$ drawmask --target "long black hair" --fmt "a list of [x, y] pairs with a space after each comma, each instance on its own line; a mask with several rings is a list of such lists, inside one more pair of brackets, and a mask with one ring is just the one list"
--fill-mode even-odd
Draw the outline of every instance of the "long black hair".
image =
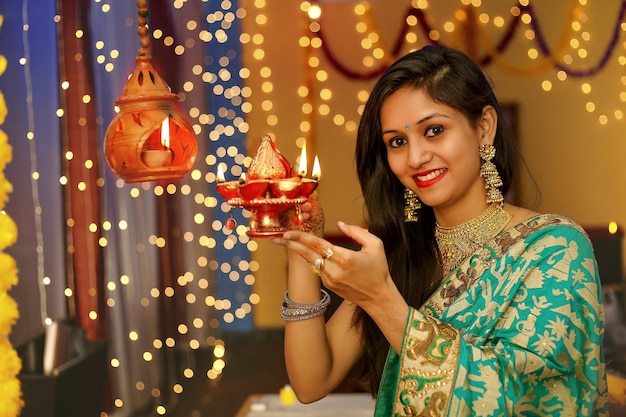
[[[365, 215], [369, 230], [383, 241], [391, 275], [399, 290], [409, 305], [417, 308], [423, 304], [441, 278], [441, 270], [437, 260], [437, 251], [434, 239], [435, 218], [432, 208], [422, 205], [417, 223], [404, 222], [404, 186], [390, 169], [380, 121], [380, 112], [383, 102], [393, 93], [402, 87], [422, 90], [432, 100], [455, 109], [465, 115], [472, 126], [476, 126], [485, 106], [491, 105], [497, 113], [498, 119], [495, 141], [496, 155], [493, 161], [498, 169], [504, 184], [501, 189], [504, 195], [511, 186], [518, 154], [514, 143], [511, 139], [502, 112], [491, 85], [478, 65], [462, 52], [451, 48], [427, 46], [402, 57], [392, 64], [376, 83], [365, 106], [358, 130], [355, 155], [357, 172], [365, 203]], [[374, 395], [377, 393], [389, 344], [371, 318], [361, 309], [357, 309], [354, 319], [355, 324], [361, 328], [366, 348], [366, 368], [370, 381], [370, 389]]]

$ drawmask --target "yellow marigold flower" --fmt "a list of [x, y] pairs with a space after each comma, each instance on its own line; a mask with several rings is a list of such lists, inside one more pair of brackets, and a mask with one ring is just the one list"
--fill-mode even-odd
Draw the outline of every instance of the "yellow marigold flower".
[[17, 265], [15, 259], [11, 256], [4, 252], [0, 252], [0, 292], [6, 292], [12, 287], [18, 283], [18, 272]]
[[[17, 268], [13, 258], [1, 251], [17, 241], [17, 228], [13, 220], [5, 212], [0, 212], [0, 417], [15, 417], [19, 416], [24, 405], [20, 381], [17, 376], [21, 368], [21, 360], [6, 336], [10, 333], [11, 328], [19, 315], [17, 304], [7, 293], [8, 288], [17, 283]], [[12, 186], [6, 179], [3, 171], [12, 158], [12, 149], [8, 142], [7, 134], [0, 129], [0, 210], [3, 208], [9, 194], [12, 190]], [[8, 111], [4, 95], [0, 91], [0, 125], [4, 123]], [[6, 56], [0, 55], [0, 76], [4, 73], [7, 67]], [[0, 28], [3, 24], [5, 18], [0, 13]]]
[[3, 401], [0, 401], [0, 416], [18, 416], [23, 406], [23, 402], [20, 382], [17, 377], [22, 367], [21, 361], [17, 353], [13, 348], [9, 341], [5, 338], [0, 338], [0, 359], [2, 366], [0, 366], [0, 397]]
[[0, 130], [0, 144], [8, 144], [8, 137], [4, 131]]
[[14, 378], [6, 381], [0, 381], [0, 396], [2, 397], [2, 401], [0, 401], [0, 416], [19, 416], [24, 403], [22, 397], [20, 379]]
[[4, 338], [0, 342], [0, 356], [3, 360], [2, 365], [4, 365], [0, 367], [0, 381], [6, 380], [14, 377], [18, 375], [21, 369], [21, 360], [15, 350], [12, 346], [9, 341]]
[[1, 91], [0, 94], [0, 125], [4, 123], [6, 115], [8, 110], [7, 109], [6, 103], [4, 97], [4, 96]]
[[0, 212], [0, 251], [2, 251], [16, 242], [17, 238], [17, 227], [14, 221], [8, 214], [4, 212]]
[[8, 295], [5, 291], [0, 294], [0, 337], [5, 337], [9, 335], [13, 326], [18, 318], [19, 317], [18, 306], [14, 299]]
[[4, 73], [7, 67], [7, 61], [5, 56], [4, 55], [0, 55], [0, 76]]
[[4, 170], [7, 164], [11, 162], [12, 158], [12, 148], [8, 141], [8, 137], [5, 132], [0, 129], [0, 170]]
[[9, 198], [9, 194], [13, 191], [12, 185], [6, 178], [1, 169], [0, 172], [0, 210], [2, 210]]

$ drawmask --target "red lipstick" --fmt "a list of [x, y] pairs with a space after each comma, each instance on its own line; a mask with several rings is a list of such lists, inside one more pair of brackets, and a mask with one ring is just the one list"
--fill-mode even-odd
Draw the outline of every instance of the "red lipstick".
[[[413, 175], [413, 179], [418, 187], [423, 188], [429, 187], [440, 181], [444, 177], [447, 172], [447, 169], [434, 169], [427, 171], [421, 172]], [[428, 180], [422, 180], [418, 179], [418, 177], [422, 178], [427, 177], [434, 173], [439, 173]]]

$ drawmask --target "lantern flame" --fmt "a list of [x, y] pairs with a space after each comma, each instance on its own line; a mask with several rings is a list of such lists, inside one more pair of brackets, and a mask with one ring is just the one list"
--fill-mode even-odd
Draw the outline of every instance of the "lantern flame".
[[321, 169], [318, 157], [316, 154], [314, 161], [312, 172], [312, 178], [318, 181], [321, 175]]
[[298, 174], [298, 175], [302, 177], [306, 176], [307, 172], [307, 160], [306, 145], [306, 141], [305, 141], [302, 146], [299, 165]]
[[170, 136], [169, 121], [169, 117], [166, 117], [163, 121], [161, 125], [161, 143], [163, 147], [164, 150], [168, 150], [170, 147]]

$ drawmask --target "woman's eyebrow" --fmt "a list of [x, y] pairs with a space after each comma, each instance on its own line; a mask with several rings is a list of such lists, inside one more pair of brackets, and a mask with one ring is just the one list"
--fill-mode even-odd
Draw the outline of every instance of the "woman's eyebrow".
[[[437, 117], [441, 117], [450, 118], [450, 116], [446, 114], [442, 113], [438, 113], [437, 112], [429, 114], [416, 122], [415, 125], [419, 125], [433, 118]], [[383, 134], [388, 133], [393, 133], [399, 131], [396, 129], [386, 129], [382, 131]]]

